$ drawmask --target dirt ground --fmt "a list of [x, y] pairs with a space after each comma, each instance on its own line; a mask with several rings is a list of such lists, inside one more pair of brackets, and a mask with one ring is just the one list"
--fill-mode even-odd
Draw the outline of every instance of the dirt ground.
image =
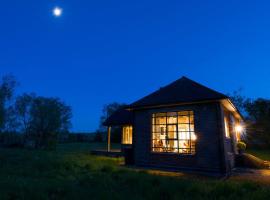
[[[222, 180], [242, 181], [246, 181], [257, 182], [257, 183], [270, 185], [270, 169], [260, 170], [250, 169], [239, 168], [235, 169], [230, 177], [224, 179], [223, 177]], [[147, 173], [160, 176], [165, 176], [183, 178], [191, 178], [207, 180], [210, 179], [217, 179], [219, 178], [210, 177], [202, 175], [195, 175], [191, 173], [174, 172], [170, 172], [159, 170], [144, 170], [148, 172]]]
[[235, 180], [246, 180], [260, 183], [269, 184], [270, 186], [270, 169], [261, 170], [247, 169], [236, 169], [233, 173], [231, 177], [228, 179]]

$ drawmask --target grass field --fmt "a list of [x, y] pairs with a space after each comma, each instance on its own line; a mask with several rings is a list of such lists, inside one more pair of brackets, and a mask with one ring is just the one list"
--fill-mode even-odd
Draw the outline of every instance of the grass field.
[[230, 180], [224, 181], [208, 178], [204, 178], [192, 176], [173, 177], [159, 176], [147, 173], [146, 171], [136, 171], [119, 166], [122, 162], [122, 159], [91, 156], [88, 151], [102, 146], [98, 144], [66, 144], [64, 145], [59, 145], [56, 151], [36, 151], [17, 149], [0, 149], [0, 199], [24, 199], [28, 200], [35, 199], [93, 199], [163, 199], [270, 199], [270, 186], [260, 184], [253, 182]]
[[249, 153], [264, 160], [266, 160], [270, 161], [270, 150], [266, 151], [268, 150], [248, 150], [247, 153]]

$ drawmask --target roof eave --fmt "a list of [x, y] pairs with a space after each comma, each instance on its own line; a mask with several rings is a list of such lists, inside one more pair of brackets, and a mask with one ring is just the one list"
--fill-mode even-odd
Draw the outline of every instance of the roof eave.
[[223, 97], [225, 98], [212, 99], [196, 101], [183, 102], [162, 104], [143, 105], [141, 106], [134, 106], [130, 105], [129, 109], [132, 110], [136, 110], [151, 109], [155, 108], [170, 107], [185, 105], [200, 104], [211, 103], [215, 102], [219, 102], [221, 100], [227, 99], [227, 97]]

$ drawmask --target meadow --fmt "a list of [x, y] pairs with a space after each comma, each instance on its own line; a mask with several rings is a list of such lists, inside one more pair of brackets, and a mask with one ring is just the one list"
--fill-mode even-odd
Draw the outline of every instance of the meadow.
[[266, 160], [270, 161], [270, 150], [263, 150], [255, 149], [257, 150], [253, 149], [250, 149], [252, 150], [247, 150], [247, 153], [249, 153], [260, 158], [264, 160]]
[[[52, 151], [38, 150], [12, 149], [0, 148], [0, 199], [25, 199], [29, 200], [34, 199], [81, 199], [143, 199], [229, 199], [270, 199], [270, 185], [267, 185], [245, 180], [221, 180], [191, 175], [173, 176], [163, 176], [150, 173], [145, 170], [136, 170], [122, 166], [124, 160], [120, 158], [110, 158], [93, 156], [89, 153], [91, 149], [101, 148], [106, 146], [98, 144], [76, 143], [78, 144], [63, 144], [58, 146], [56, 150]], [[119, 147], [115, 144], [114, 147]]]

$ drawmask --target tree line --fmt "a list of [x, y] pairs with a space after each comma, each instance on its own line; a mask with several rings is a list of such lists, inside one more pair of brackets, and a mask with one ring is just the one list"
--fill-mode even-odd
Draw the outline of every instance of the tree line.
[[235, 91], [232, 96], [231, 94], [231, 99], [243, 115], [245, 122], [245, 135], [244, 139], [247, 144], [247, 147], [251, 148], [270, 149], [270, 101], [269, 99], [261, 98], [254, 99], [243, 97], [245, 96], [241, 95], [241, 91]]
[[39, 96], [33, 93], [25, 93], [15, 97], [15, 91], [18, 84], [14, 76], [8, 75], [2, 78], [0, 82], [0, 145], [5, 146], [16, 146], [38, 148], [52, 148], [56, 145], [59, 134], [66, 133], [68, 132], [71, 126], [71, 122], [72, 112], [71, 108], [58, 98], [52, 98]]

